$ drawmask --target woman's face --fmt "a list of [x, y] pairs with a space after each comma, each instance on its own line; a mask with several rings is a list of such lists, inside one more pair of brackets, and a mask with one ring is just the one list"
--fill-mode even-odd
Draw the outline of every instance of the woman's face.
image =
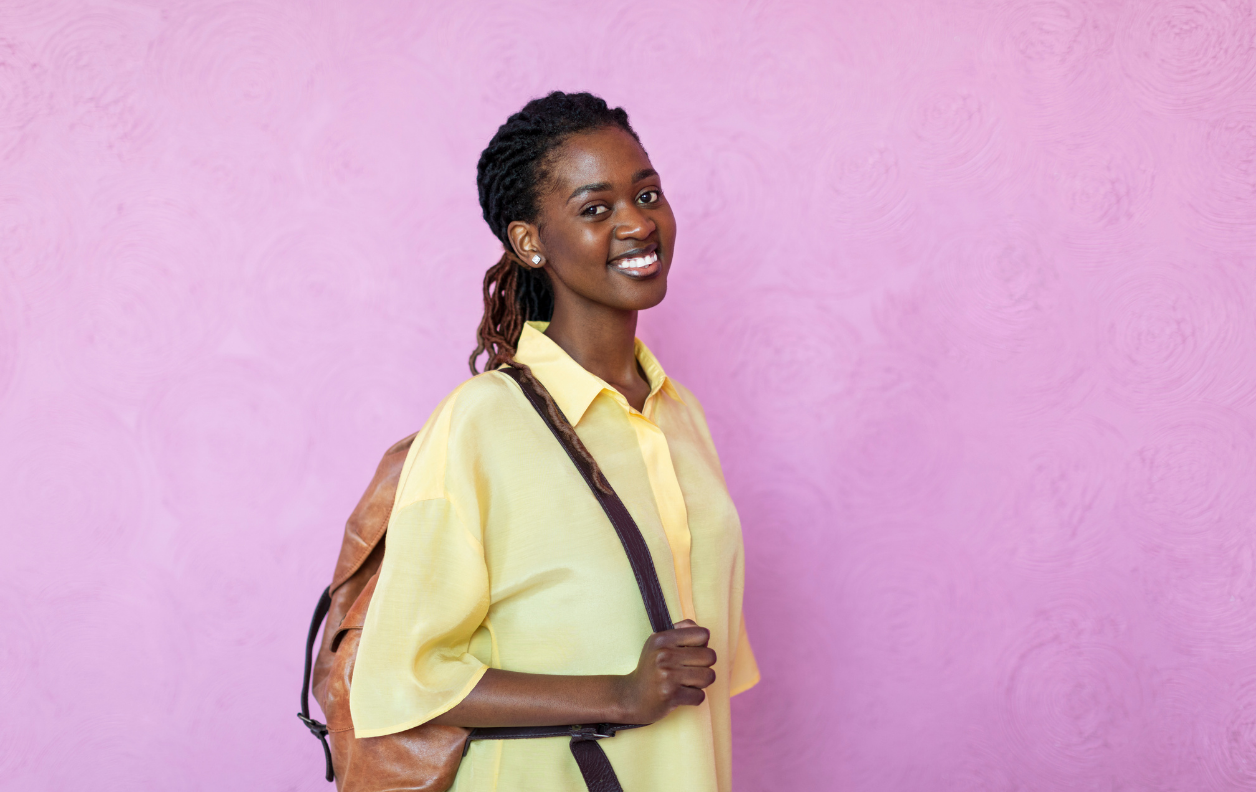
[[[540, 197], [538, 224], [514, 223], [507, 229], [517, 254], [526, 265], [546, 267], [553, 282], [556, 312], [565, 308], [563, 302], [575, 301], [622, 310], [642, 310], [655, 306], [664, 299], [676, 232], [674, 215], [662, 191], [661, 182], [642, 147], [627, 133], [615, 126], [571, 136], [550, 158], [545, 190]], [[532, 262], [535, 255], [542, 257], [539, 265]]]

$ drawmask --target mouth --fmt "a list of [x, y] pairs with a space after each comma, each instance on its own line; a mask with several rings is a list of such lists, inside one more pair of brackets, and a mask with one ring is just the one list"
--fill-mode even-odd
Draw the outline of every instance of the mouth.
[[627, 254], [612, 259], [608, 264], [615, 271], [635, 279], [643, 279], [651, 277], [659, 272], [661, 268], [657, 252], [657, 245], [652, 244], [643, 249], [631, 251]]

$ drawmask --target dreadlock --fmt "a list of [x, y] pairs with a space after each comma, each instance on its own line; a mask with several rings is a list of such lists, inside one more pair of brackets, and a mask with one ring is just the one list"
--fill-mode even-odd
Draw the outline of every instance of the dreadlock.
[[550, 321], [554, 305], [552, 286], [546, 271], [525, 266], [515, 255], [506, 231], [511, 221], [534, 223], [539, 215], [538, 199], [547, 181], [550, 155], [571, 135], [616, 126], [639, 140], [622, 108], [609, 108], [604, 100], [586, 92], [570, 93], [555, 91], [542, 98], [532, 100], [500, 126], [477, 162], [477, 184], [483, 217], [505, 248], [502, 258], [486, 272], [483, 284], [484, 312], [478, 330], [477, 345], [469, 360], [472, 375], [478, 373], [476, 362], [480, 355], [487, 352], [486, 371], [512, 361], [524, 322], [533, 320]]

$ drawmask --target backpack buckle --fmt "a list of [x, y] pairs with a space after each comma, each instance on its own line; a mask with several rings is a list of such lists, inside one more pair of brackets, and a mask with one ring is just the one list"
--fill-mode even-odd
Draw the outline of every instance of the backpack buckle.
[[297, 716], [315, 736], [321, 738], [328, 734], [328, 726], [301, 713], [297, 713]]
[[596, 724], [592, 725], [573, 725], [571, 728], [571, 737], [574, 742], [593, 741], [615, 736], [615, 732], [609, 728], [609, 724]]

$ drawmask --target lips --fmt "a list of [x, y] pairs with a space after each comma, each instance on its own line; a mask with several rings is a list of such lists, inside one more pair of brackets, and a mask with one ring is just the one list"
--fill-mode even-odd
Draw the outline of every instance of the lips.
[[623, 258], [616, 261], [614, 265], [617, 269], [626, 270], [639, 269], [643, 269], [650, 266], [658, 261], [657, 253], [652, 251], [647, 254], [639, 257]]
[[657, 250], [657, 245], [652, 244], [639, 251], [634, 251], [630, 254], [613, 259], [608, 263], [611, 269], [635, 279], [649, 278], [661, 271]]

